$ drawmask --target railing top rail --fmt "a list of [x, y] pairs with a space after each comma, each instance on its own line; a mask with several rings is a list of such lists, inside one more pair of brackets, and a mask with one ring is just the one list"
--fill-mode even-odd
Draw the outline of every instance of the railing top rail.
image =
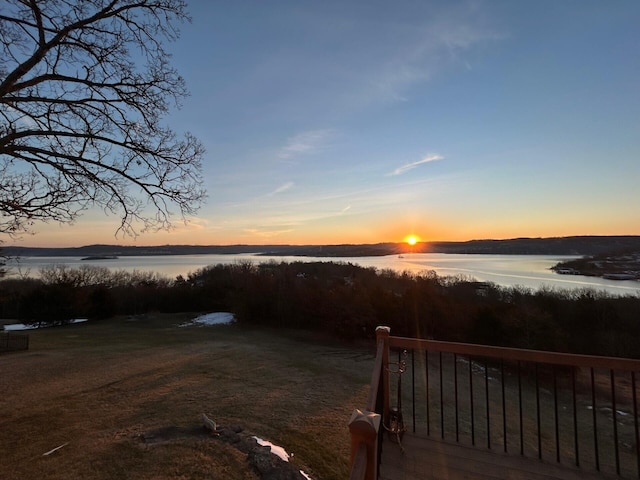
[[401, 348], [447, 352], [465, 355], [498, 358], [511, 360], [570, 366], [600, 368], [627, 371], [640, 371], [640, 360], [622, 358], [573, 354], [490, 346], [475, 344], [416, 339], [404, 337], [389, 336], [389, 346], [393, 348]]
[[376, 357], [372, 374], [369, 394], [367, 399], [366, 410], [373, 412], [375, 411], [376, 401], [380, 384], [383, 359], [384, 343], [383, 341], [378, 341]]

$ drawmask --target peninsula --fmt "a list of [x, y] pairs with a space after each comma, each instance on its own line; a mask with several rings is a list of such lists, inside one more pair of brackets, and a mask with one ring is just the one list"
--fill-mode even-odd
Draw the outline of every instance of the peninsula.
[[595, 276], [613, 280], [640, 280], [640, 250], [625, 251], [614, 253], [607, 253], [588, 256], [573, 260], [556, 264], [552, 269], [557, 273], [561, 274]]

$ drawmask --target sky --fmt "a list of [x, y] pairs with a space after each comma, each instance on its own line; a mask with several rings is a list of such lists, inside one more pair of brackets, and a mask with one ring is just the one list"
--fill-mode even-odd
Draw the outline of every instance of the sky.
[[24, 236], [14, 244], [37, 246], [76, 246], [97, 243], [144, 245], [185, 244], [327, 244], [400, 242], [411, 233], [423, 241], [456, 241], [491, 238], [640, 234], [640, 2], [633, 0], [610, 2], [585, 0], [491, 1], [370, 0], [334, 1], [191, 0], [192, 23], [183, 25], [180, 41], [167, 46], [192, 95], [166, 119], [175, 131], [193, 133], [205, 144], [204, 178], [209, 197], [197, 215], [184, 224], [177, 217], [173, 231], [142, 234], [138, 238], [114, 237], [120, 219], [89, 211], [72, 226], [36, 225], [36, 234]]

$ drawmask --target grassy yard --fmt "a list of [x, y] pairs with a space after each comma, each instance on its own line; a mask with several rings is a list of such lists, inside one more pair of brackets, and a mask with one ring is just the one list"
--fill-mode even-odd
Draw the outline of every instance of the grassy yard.
[[[281, 446], [294, 455], [291, 460], [315, 480], [348, 477], [349, 443], [347, 423], [353, 409], [364, 406], [373, 362], [374, 345], [364, 349], [340, 346], [307, 334], [243, 328], [238, 326], [176, 326], [195, 315], [183, 314], [122, 318], [30, 332], [30, 351], [0, 355], [0, 478], [7, 480], [30, 479], [165, 479], [252, 479], [257, 477], [247, 465], [245, 455], [227, 443], [202, 435], [178, 435], [153, 444], [143, 441], [145, 432], [172, 427], [178, 432], [199, 431], [201, 413], [206, 413], [222, 426], [237, 425], [245, 431]], [[42, 454], [63, 444], [67, 445], [48, 456]]]

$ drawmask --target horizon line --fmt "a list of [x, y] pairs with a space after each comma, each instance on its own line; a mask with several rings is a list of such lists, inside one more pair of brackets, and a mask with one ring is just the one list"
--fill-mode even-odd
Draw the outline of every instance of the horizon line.
[[[77, 246], [38, 246], [8, 245], [0, 245], [0, 254], [2, 249], [13, 248], [36, 249], [73, 249], [102, 246], [107, 247], [146, 248], [173, 247], [258, 247], [266, 246], [275, 247], [303, 247], [368, 246], [398, 244], [406, 244], [406, 241], [401, 240], [399, 241], [384, 241], [372, 243], [324, 243], [320, 244], [306, 243], [255, 243], [203, 244], [157, 244], [137, 245], [110, 243], [96, 243]], [[441, 243], [468, 243], [473, 242], [533, 240], [571, 239], [584, 238], [635, 238], [640, 237], [640, 235], [632, 234], [601, 235], [595, 234], [585, 234], [583, 235], [553, 236], [545, 237], [520, 237], [498, 238], [478, 238], [466, 240], [430, 240], [418, 241], [415, 245], [421, 245]]]

